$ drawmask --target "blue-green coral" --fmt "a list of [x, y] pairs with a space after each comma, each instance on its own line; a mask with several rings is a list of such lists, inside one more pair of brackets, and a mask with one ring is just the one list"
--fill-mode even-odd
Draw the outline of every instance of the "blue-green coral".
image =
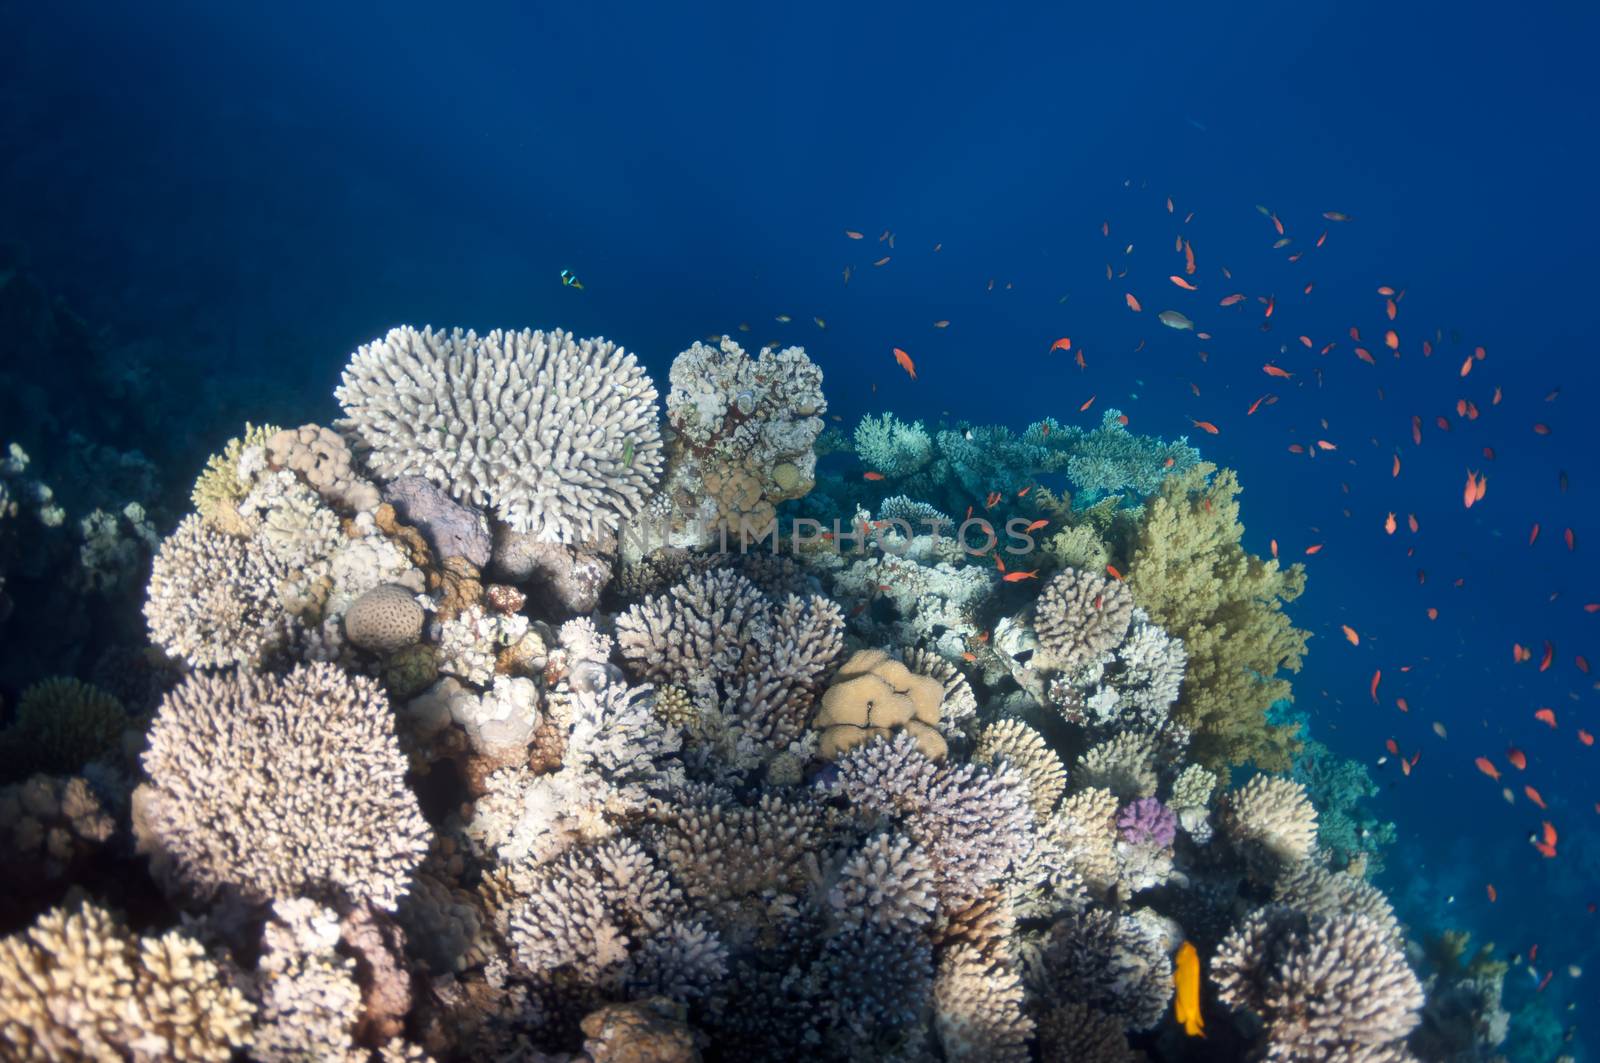
[[1079, 493], [1079, 502], [1090, 503], [1108, 495], [1129, 495], [1142, 498], [1155, 492], [1168, 474], [1181, 474], [1198, 463], [1199, 453], [1182, 438], [1172, 444], [1157, 437], [1130, 433], [1126, 427], [1120, 410], [1108, 407], [1098, 428], [1090, 431], [1074, 430], [1067, 447], [1070, 454], [1066, 467], [1068, 478]]
[[891, 414], [885, 413], [880, 416], [866, 415], [855, 429], [855, 451], [864, 465], [890, 478], [902, 478], [926, 466], [933, 459], [933, 442], [921, 422], [903, 423]]

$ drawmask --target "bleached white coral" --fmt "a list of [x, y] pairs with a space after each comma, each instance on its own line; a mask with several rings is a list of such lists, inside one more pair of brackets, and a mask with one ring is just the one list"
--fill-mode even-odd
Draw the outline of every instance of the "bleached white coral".
[[401, 327], [356, 351], [335, 393], [347, 414], [340, 426], [353, 432], [374, 470], [385, 479], [420, 474], [475, 505], [492, 507], [496, 516], [520, 532], [534, 532], [547, 541], [597, 541], [616, 532], [620, 522], [641, 512], [662, 465], [656, 389], [633, 357], [605, 339], [577, 340], [563, 331], [438, 332]]
[[492, 687], [480, 695], [465, 689], [448, 677], [439, 681], [440, 685], [454, 688], [448, 695], [449, 710], [454, 721], [464, 729], [475, 752], [503, 763], [525, 752], [540, 721], [541, 694], [532, 679], [503, 676], [494, 676]]
[[429, 829], [404, 778], [407, 763], [395, 735], [393, 712], [377, 683], [324, 664], [297, 667], [282, 678], [246, 673], [192, 676], [165, 697], [152, 725], [142, 762], [150, 780], [134, 793], [135, 829], [156, 867], [198, 897], [210, 897], [225, 889], [252, 901], [322, 894], [392, 911], [428, 845]]
[[255, 667], [286, 643], [292, 623], [275, 591], [281, 572], [266, 549], [254, 539], [243, 540], [214, 529], [197, 515], [191, 513], [163, 543], [155, 556], [144, 609], [152, 640], [169, 653], [200, 669], [236, 665]]
[[265, 1063], [299, 1063], [313, 1059], [350, 1063], [367, 1058], [353, 1044], [353, 1034], [362, 1010], [361, 990], [357, 983], [355, 962], [336, 951], [340, 938], [339, 915], [307, 898], [277, 900], [263, 929], [263, 953], [252, 983], [260, 1007], [259, 1025], [251, 1045], [251, 1056]]
[[1025, 990], [1016, 970], [963, 942], [945, 951], [940, 959], [933, 990], [934, 1026], [946, 1059], [958, 1063], [1026, 1063], [1030, 1058], [1028, 1044], [1034, 1032], [1034, 1021], [1023, 1012]]
[[531, 621], [522, 614], [506, 614], [486, 611], [482, 606], [474, 604], [439, 626], [438, 667], [440, 672], [454, 675], [480, 686], [489, 684], [494, 677], [497, 655], [503, 649], [514, 644], [526, 634]]
[[1133, 596], [1121, 581], [1069, 568], [1058, 573], [1045, 583], [1035, 604], [1034, 626], [1040, 649], [1036, 667], [1065, 671], [1079, 668], [1109, 654], [1119, 646], [1127, 634], [1133, 611]]

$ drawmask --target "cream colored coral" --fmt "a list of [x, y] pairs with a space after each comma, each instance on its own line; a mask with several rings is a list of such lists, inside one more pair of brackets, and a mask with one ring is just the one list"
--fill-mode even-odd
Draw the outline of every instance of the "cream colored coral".
[[1014, 967], [982, 952], [971, 944], [961, 943], [945, 950], [940, 959], [933, 990], [934, 1026], [946, 1059], [956, 1063], [1026, 1063], [1030, 1058], [1028, 1044], [1034, 1033], [1034, 1021], [1024, 1013], [1025, 990]]
[[1282, 777], [1258, 775], [1227, 796], [1221, 819], [1225, 831], [1235, 843], [1264, 849], [1279, 861], [1292, 864], [1305, 859], [1314, 848], [1317, 834], [1317, 813], [1302, 784]]
[[1075, 784], [1108, 789], [1124, 801], [1153, 796], [1158, 784], [1155, 763], [1154, 743], [1150, 737], [1132, 732], [1123, 732], [1090, 748], [1074, 766]]
[[873, 738], [903, 730], [912, 735], [925, 755], [934, 758], [945, 756], [947, 745], [937, 729], [945, 685], [935, 678], [913, 674], [903, 663], [890, 658], [883, 650], [860, 650], [843, 664], [834, 680], [821, 697], [821, 709], [811, 724], [822, 732], [818, 754], [829, 760]]
[[255, 667], [284, 644], [292, 624], [276, 593], [278, 573], [267, 551], [254, 540], [243, 540], [214, 528], [192, 513], [168, 536], [155, 556], [144, 611], [152, 641], [169, 653], [200, 669], [240, 665]]
[[1069, 567], [1058, 573], [1045, 584], [1035, 605], [1034, 629], [1039, 643], [1039, 653], [1034, 662], [1036, 667], [1064, 672], [1090, 664], [1117, 648], [1127, 634], [1134, 606], [1133, 597], [1122, 582]]
[[1037, 731], [1017, 719], [1003, 719], [986, 727], [980, 735], [973, 759], [981, 763], [991, 763], [997, 758], [1006, 758], [1017, 768], [1028, 788], [1030, 798], [1036, 817], [1042, 820], [1049, 816], [1066, 785], [1066, 771], [1055, 752]]
[[308, 423], [297, 429], [285, 429], [272, 434], [265, 442], [267, 456], [275, 467], [286, 468], [298, 474], [328, 502], [346, 511], [362, 511], [374, 509], [381, 501], [378, 489], [352, 471], [352, 454], [343, 437], [331, 429]]
[[1119, 870], [1115, 847], [1117, 839], [1115, 820], [1119, 805], [1117, 796], [1108, 790], [1089, 788], [1068, 796], [1046, 825], [1046, 830], [1065, 855], [1069, 865], [1093, 891], [1104, 891], [1117, 881]]
[[346, 415], [340, 426], [353, 432], [376, 473], [386, 479], [420, 474], [474, 505], [492, 507], [496, 516], [520, 532], [533, 532], [545, 541], [594, 542], [614, 534], [621, 522], [643, 511], [662, 464], [656, 389], [634, 358], [606, 339], [577, 340], [565, 331], [438, 332], [402, 327], [356, 351], [336, 392]]
[[200, 944], [179, 931], [140, 939], [106, 910], [90, 904], [77, 909], [57, 908], [43, 915], [31, 928], [0, 940], [0, 1057], [21, 1060], [96, 1060], [147, 1063], [180, 1059], [223, 1063], [248, 1042], [253, 1009], [238, 990], [230, 986]]
[[263, 444], [279, 430], [273, 426], [253, 426], [247, 422], [243, 436], [229, 439], [221, 452], [208, 457], [205, 467], [192, 488], [191, 499], [197, 513], [209, 524], [221, 531], [241, 537], [248, 535], [248, 529], [236, 508], [249, 491], [249, 483], [239, 475], [239, 460], [245, 450]]

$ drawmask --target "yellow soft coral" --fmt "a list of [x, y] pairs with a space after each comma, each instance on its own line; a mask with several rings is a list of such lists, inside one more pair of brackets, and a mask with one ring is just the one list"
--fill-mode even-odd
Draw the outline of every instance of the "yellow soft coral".
[[238, 462], [245, 450], [254, 446], [264, 446], [267, 440], [280, 431], [275, 425], [254, 426], [246, 422], [244, 437], [230, 438], [220, 453], [210, 456], [191, 493], [191, 499], [197, 512], [211, 525], [219, 530], [242, 537], [248, 535], [248, 529], [236, 509], [247, 493], [247, 488], [238, 475]]
[[1265, 771], [1288, 771], [1296, 747], [1291, 728], [1270, 726], [1265, 713], [1273, 701], [1290, 698], [1290, 684], [1278, 672], [1299, 670], [1309, 634], [1294, 627], [1282, 607], [1303, 593], [1305, 578], [1303, 565], [1281, 570], [1276, 560], [1266, 560], [1246, 552], [1239, 543], [1244, 530], [1238, 520], [1240, 487], [1235, 472], [1202, 463], [1179, 475], [1168, 476], [1159, 493], [1150, 499], [1136, 538], [1126, 578], [1137, 602], [1167, 631], [1182, 638], [1188, 653], [1187, 672], [1174, 716], [1194, 732], [1192, 750], [1196, 760], [1215, 769], [1252, 762]]

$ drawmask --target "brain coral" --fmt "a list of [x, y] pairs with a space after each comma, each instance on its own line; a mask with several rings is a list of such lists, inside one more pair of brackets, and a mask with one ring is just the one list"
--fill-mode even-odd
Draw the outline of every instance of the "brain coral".
[[477, 505], [493, 507], [496, 516], [519, 531], [535, 533], [547, 541], [597, 541], [618, 530], [620, 522], [641, 512], [662, 464], [656, 390], [634, 357], [602, 338], [579, 341], [563, 331], [438, 332], [402, 327], [356, 351], [335, 393], [347, 414], [340, 426], [353, 432], [375, 472], [386, 479], [419, 474]]
[[937, 759], [947, 754], [947, 744], [937, 729], [944, 686], [938, 679], [915, 674], [880, 650], [861, 650], [845, 662], [821, 698], [821, 710], [811, 723], [822, 732], [818, 754], [830, 760], [874, 737], [903, 730], [915, 738], [924, 755]]
[[29, 929], [0, 940], [0, 1057], [22, 1060], [125, 1060], [141, 1063], [180, 1059], [223, 1063], [248, 1041], [253, 1010], [238, 990], [230, 987], [200, 944], [176, 929], [158, 938], [139, 938], [108, 912], [90, 904], [78, 909], [59, 908], [46, 913]]
[[275, 591], [275, 568], [268, 552], [255, 540], [240, 539], [209, 526], [199, 515], [191, 514], [164, 540], [154, 559], [144, 611], [152, 640], [168, 653], [202, 669], [239, 664], [254, 668], [285, 642], [291, 625]]
[[385, 584], [368, 591], [354, 601], [343, 617], [346, 636], [357, 647], [377, 654], [389, 654], [420, 641], [425, 614], [414, 593], [396, 584]]
[[1262, 849], [1279, 861], [1290, 864], [1305, 860], [1315, 845], [1317, 830], [1317, 813], [1301, 783], [1278, 777], [1257, 775], [1227, 797], [1221, 819], [1223, 827], [1234, 842], [1252, 849]]
[[1381, 925], [1360, 915], [1317, 919], [1289, 909], [1273, 908], [1253, 914], [1220, 945], [1210, 967], [1222, 1003], [1255, 1011], [1262, 1018], [1266, 1051], [1270, 1059], [1299, 1063], [1337, 1059], [1404, 1060], [1398, 1042], [1416, 1027], [1425, 995], [1394, 937]]
[[1063, 671], [1078, 668], [1115, 649], [1127, 634], [1133, 613], [1134, 599], [1122, 582], [1074, 569], [1064, 569], [1045, 584], [1036, 603], [1034, 628], [1039, 642], [1039, 667]]
[[143, 849], [155, 851], [158, 868], [203, 898], [228, 889], [253, 902], [304, 895], [346, 898], [392, 911], [426, 849], [430, 833], [404, 777], [406, 762], [395, 735], [393, 715], [376, 681], [348, 675], [332, 665], [299, 666], [283, 677], [250, 674], [194, 675], [166, 696], [153, 722], [143, 763], [150, 780], [135, 791], [135, 821]]

